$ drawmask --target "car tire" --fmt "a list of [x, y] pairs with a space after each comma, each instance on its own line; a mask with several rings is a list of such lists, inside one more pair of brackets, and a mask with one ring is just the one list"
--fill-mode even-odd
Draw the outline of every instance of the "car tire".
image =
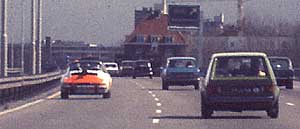
[[103, 94], [103, 98], [111, 98], [111, 92], [109, 90], [108, 92]]
[[164, 90], [168, 90], [169, 88], [168, 83], [166, 81], [162, 81], [162, 89]]
[[149, 78], [152, 79], [153, 79], [152, 75], [150, 75]]
[[64, 99], [68, 99], [69, 98], [69, 94], [65, 91], [61, 91], [61, 98]]
[[267, 115], [272, 118], [278, 118], [279, 114], [279, 105], [277, 101], [268, 111], [267, 109]]
[[209, 108], [206, 104], [204, 99], [203, 98], [202, 96], [201, 101], [201, 114], [202, 118], [207, 119], [211, 117], [213, 113], [213, 110], [209, 109], [207, 108]]
[[199, 90], [200, 86], [199, 88], [199, 82], [195, 82], [194, 86], [195, 90]]
[[289, 80], [286, 84], [286, 89], [293, 89], [293, 80]]
[[136, 76], [132, 76], [133, 79], [136, 79]]

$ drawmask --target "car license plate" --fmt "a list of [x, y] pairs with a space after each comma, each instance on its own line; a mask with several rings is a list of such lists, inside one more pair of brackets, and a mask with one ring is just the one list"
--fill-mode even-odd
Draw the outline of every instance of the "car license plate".
[[96, 86], [92, 85], [79, 85], [76, 87], [81, 88], [94, 88]]

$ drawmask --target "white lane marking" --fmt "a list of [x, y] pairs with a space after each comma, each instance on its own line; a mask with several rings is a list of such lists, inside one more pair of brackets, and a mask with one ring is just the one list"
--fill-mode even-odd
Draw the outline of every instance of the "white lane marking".
[[152, 94], [152, 91], [148, 91], [149, 94]]
[[155, 101], [159, 101], [159, 99], [157, 98], [155, 98]]
[[60, 91], [55, 93], [54, 94], [47, 97], [47, 99], [52, 99], [60, 95]]
[[157, 108], [156, 113], [158, 114], [162, 113], [162, 110], [158, 110]]
[[156, 106], [160, 107], [162, 104], [160, 103], [156, 103]]
[[140, 87], [143, 89], [145, 89], [145, 87]]
[[152, 97], [156, 97], [156, 95], [154, 94], [152, 94]]
[[158, 124], [160, 120], [158, 119], [153, 119], [152, 123], [154, 124]]
[[[44, 99], [41, 99], [34, 101], [20, 106], [15, 108], [6, 110], [2, 112], [0, 112], [0, 116], [13, 112], [21, 110], [37, 104], [42, 102], [46, 100]], [[51, 99], [57, 97], [60, 93], [61, 92], [57, 92], [47, 97], [47, 99]]]
[[287, 102], [289, 103], [285, 103], [289, 106], [295, 106], [295, 104], [291, 103]]
[[25, 108], [32, 106], [41, 102], [46, 101], [43, 99], [39, 99], [41, 100], [37, 100], [33, 102], [29, 103], [23, 105], [12, 109], [6, 110], [2, 112], [0, 112], [0, 116], [13, 112], [24, 109]]

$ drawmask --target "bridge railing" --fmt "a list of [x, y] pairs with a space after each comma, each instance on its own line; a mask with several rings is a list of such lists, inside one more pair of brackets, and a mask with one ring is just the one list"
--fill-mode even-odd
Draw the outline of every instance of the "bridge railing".
[[36, 75], [27, 76], [15, 77], [1, 78], [0, 81], [0, 104], [2, 104], [8, 101], [21, 99], [29, 95], [33, 94], [46, 88], [49, 87], [49, 84], [56, 81], [59, 81], [62, 77], [65, 72], [63, 71], [56, 71], [54, 72]]

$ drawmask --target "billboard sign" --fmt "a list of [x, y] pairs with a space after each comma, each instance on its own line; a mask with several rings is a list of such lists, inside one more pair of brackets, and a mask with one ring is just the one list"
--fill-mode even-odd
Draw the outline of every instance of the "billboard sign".
[[200, 5], [169, 5], [168, 11], [169, 19], [168, 24], [169, 28], [199, 28], [200, 22]]

